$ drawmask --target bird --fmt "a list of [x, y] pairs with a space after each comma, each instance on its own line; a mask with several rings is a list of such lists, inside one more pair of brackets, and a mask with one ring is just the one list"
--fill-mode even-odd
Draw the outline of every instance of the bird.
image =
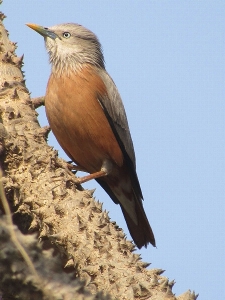
[[43, 27], [36, 24], [28, 23], [26, 25], [44, 37], [46, 49], [49, 55], [49, 61], [51, 65], [51, 74], [47, 86], [45, 98], [45, 106], [47, 118], [52, 131], [60, 145], [71, 160], [79, 167], [77, 168], [90, 174], [77, 179], [79, 184], [95, 179], [115, 203], [120, 205], [130, 233], [135, 244], [140, 249], [150, 243], [155, 247], [155, 238], [143, 207], [143, 197], [136, 169], [136, 158], [125, 109], [119, 92], [113, 80], [106, 71], [102, 47], [98, 38], [93, 32], [81, 25], [74, 23], [68, 23], [47, 27]]

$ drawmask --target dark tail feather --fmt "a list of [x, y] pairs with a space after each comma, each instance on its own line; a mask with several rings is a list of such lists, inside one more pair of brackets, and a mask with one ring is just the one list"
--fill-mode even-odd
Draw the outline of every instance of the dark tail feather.
[[[135, 195], [133, 196], [136, 198], [135, 203], [135, 211], [137, 215], [138, 225], [134, 222], [125, 209], [123, 208], [115, 194], [106, 182], [100, 179], [96, 179], [96, 180], [108, 194], [115, 203], [120, 205], [130, 233], [135, 243], [139, 249], [143, 247], [143, 246], [147, 247], [147, 246], [150, 242], [154, 247], [156, 246], [153, 232], [149, 223], [143, 207], [141, 201], [143, 200], [138, 200]], [[128, 201], [128, 206], [129, 204], [129, 199]]]
[[121, 206], [122, 211], [128, 227], [130, 233], [135, 243], [139, 249], [143, 247], [144, 245], [147, 249], [147, 245], [150, 243], [155, 247], [156, 245], [154, 235], [143, 208], [142, 206], [141, 208], [141, 204], [136, 201], [136, 212], [138, 221], [138, 225], [135, 224], [135, 223], [123, 207]]

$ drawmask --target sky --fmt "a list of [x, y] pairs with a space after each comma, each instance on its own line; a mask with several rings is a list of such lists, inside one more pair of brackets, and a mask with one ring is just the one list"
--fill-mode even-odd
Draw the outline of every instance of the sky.
[[[225, 195], [225, 53], [225, 1], [186, 1], [180, 0], [172, 1], [125, 1], [82, 0], [40, 1], [5, 0], [0, 8], [7, 16], [4, 23], [10, 34], [10, 39], [18, 44], [17, 55], [24, 55], [24, 67], [26, 83], [32, 97], [44, 96], [50, 71], [47, 55], [42, 37], [27, 27], [24, 23], [34, 23], [45, 26], [71, 22], [82, 24], [97, 35], [103, 47], [107, 70], [117, 85], [125, 106], [136, 153], [137, 171], [144, 197], [144, 207], [156, 238], [157, 249], [150, 246], [146, 249], [138, 250], [144, 261], [151, 262], [151, 268], [160, 268], [166, 270], [164, 276], [176, 281], [173, 291], [178, 295], [189, 289], [199, 294], [199, 299], [224, 299], [225, 295], [224, 273], [225, 265], [224, 219], [225, 209], [224, 199]], [[82, 186], [92, 189], [96, 188], [95, 197], [101, 200], [111, 219], [123, 228], [129, 240], [131, 239], [121, 211], [94, 180]], [[51, 134], [48, 143], [59, 150], [59, 156], [68, 159]], [[42, 107], [39, 111], [39, 121], [42, 126], [47, 125], [45, 111]]]

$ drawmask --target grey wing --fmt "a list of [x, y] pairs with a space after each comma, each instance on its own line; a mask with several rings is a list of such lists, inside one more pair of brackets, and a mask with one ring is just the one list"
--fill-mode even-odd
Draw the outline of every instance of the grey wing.
[[123, 103], [117, 88], [111, 77], [109, 75], [105, 70], [99, 70], [99, 74], [103, 81], [106, 87], [108, 93], [108, 97], [100, 97], [99, 100], [107, 116], [111, 126], [113, 130], [122, 149], [126, 151], [126, 153], [129, 157], [132, 162], [134, 169], [136, 169], [136, 165], [135, 154], [132, 140], [127, 119], [126, 114]]

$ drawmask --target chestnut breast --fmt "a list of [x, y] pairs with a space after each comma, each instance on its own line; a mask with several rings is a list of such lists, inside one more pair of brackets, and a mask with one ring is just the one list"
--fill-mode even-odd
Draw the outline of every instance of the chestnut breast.
[[109, 159], [118, 166], [122, 166], [123, 162], [123, 155], [119, 145], [102, 108], [98, 100], [98, 96], [107, 97], [107, 90], [101, 78], [96, 73], [93, 66], [85, 65], [81, 70], [60, 76], [60, 77], [52, 73], [49, 79], [45, 100], [46, 112], [49, 123], [54, 134], [60, 145], [71, 159], [91, 173], [99, 171], [105, 159]]

